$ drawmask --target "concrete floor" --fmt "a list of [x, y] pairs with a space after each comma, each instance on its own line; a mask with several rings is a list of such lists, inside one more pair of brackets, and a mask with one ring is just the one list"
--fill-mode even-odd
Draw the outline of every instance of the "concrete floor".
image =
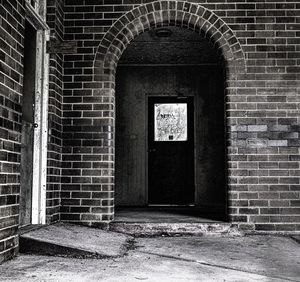
[[219, 211], [214, 212], [210, 210], [209, 213], [198, 208], [193, 206], [189, 207], [177, 207], [173, 206], [167, 207], [156, 207], [151, 207], [122, 207], [116, 209], [115, 218], [114, 222], [123, 222], [146, 223], [205, 223], [218, 222], [222, 221], [221, 212]]
[[0, 281], [28, 282], [33, 281], [106, 281], [121, 282], [132, 281], [198, 281], [236, 281], [240, 282], [247, 281], [300, 281], [300, 249], [297, 241], [289, 237], [254, 235], [242, 237], [220, 237], [210, 236], [134, 238], [133, 248], [129, 248], [126, 255], [117, 258], [105, 259], [78, 259], [46, 256], [28, 255], [21, 255], [15, 259], [0, 265]]

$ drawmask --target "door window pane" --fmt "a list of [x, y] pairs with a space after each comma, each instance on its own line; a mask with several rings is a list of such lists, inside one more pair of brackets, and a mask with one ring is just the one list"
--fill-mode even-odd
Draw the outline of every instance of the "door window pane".
[[187, 103], [164, 103], [162, 104], [154, 104], [154, 141], [187, 141]]

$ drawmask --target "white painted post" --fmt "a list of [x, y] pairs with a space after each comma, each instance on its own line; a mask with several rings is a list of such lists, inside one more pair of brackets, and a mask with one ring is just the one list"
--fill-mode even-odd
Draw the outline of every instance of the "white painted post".
[[46, 194], [47, 172], [47, 154], [48, 132], [48, 108], [49, 86], [49, 54], [46, 53], [46, 43], [49, 39], [50, 35], [48, 31], [44, 31], [43, 52], [44, 56], [43, 57], [43, 85], [42, 106], [41, 131], [41, 151], [40, 149], [41, 157], [41, 164], [40, 177], [41, 175], [40, 188], [41, 193], [40, 197], [41, 201], [39, 217], [40, 217], [40, 224], [46, 224]]
[[[32, 224], [46, 224], [46, 192], [47, 170], [47, 150], [48, 128], [48, 112], [49, 68], [49, 56], [46, 52], [46, 43], [49, 39], [49, 29], [45, 22], [45, 17], [41, 18], [38, 14], [27, 5], [27, 14], [31, 20], [35, 23], [34, 25], [37, 30], [37, 35], [36, 66], [35, 97], [34, 120], [34, 125], [37, 125], [34, 129], [33, 152], [33, 172], [32, 195]], [[43, 8], [45, 9], [46, 5], [46, 1], [44, 1], [40, 8], [40, 12], [43, 12]]]

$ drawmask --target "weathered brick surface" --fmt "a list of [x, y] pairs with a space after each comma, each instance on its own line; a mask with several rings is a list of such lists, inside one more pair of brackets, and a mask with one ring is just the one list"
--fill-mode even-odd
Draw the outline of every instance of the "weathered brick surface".
[[207, 39], [216, 44], [225, 59], [227, 70], [226, 111], [228, 146], [228, 192], [230, 220], [239, 224], [244, 228], [273, 231], [299, 231], [299, 101], [299, 60], [300, 56], [299, 41], [300, 4], [295, 1], [228, 1], [207, 0], [189, 1], [163, 1], [115, 0], [108, 1], [78, 0], [65, 0], [65, 39], [77, 42], [78, 54], [64, 55], [64, 131], [63, 136], [64, 152], [63, 156], [64, 164], [62, 183], [62, 219], [90, 223], [113, 219], [113, 176], [114, 90], [114, 76], [118, 60], [129, 42], [140, 33], [154, 26], [176, 25], [205, 32]]
[[1, 1], [0, 8], [0, 35], [1, 33], [0, 42], [0, 263], [16, 254], [18, 247], [18, 239], [17, 234], [19, 217], [18, 214], [20, 175], [19, 169], [20, 163], [21, 119], [21, 113], [23, 74], [23, 66], [24, 22], [24, 16], [25, 12], [21, 0], [16, 0], [12, 1]]

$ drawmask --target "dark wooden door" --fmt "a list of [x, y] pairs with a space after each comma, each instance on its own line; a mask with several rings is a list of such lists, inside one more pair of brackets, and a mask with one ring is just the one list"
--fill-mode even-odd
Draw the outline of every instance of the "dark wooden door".
[[30, 23], [26, 21], [25, 29], [24, 76], [23, 98], [22, 113], [22, 130], [21, 145], [20, 190], [20, 215], [19, 220], [20, 226], [30, 225], [32, 221], [32, 192], [33, 170], [33, 158], [34, 122], [35, 93], [36, 71], [36, 30], [32, 27]]
[[193, 101], [193, 97], [183, 97], [162, 96], [158, 97], [149, 97], [148, 102], [148, 204], [173, 205], [182, 205], [193, 204], [195, 191], [194, 184], [194, 140]]

